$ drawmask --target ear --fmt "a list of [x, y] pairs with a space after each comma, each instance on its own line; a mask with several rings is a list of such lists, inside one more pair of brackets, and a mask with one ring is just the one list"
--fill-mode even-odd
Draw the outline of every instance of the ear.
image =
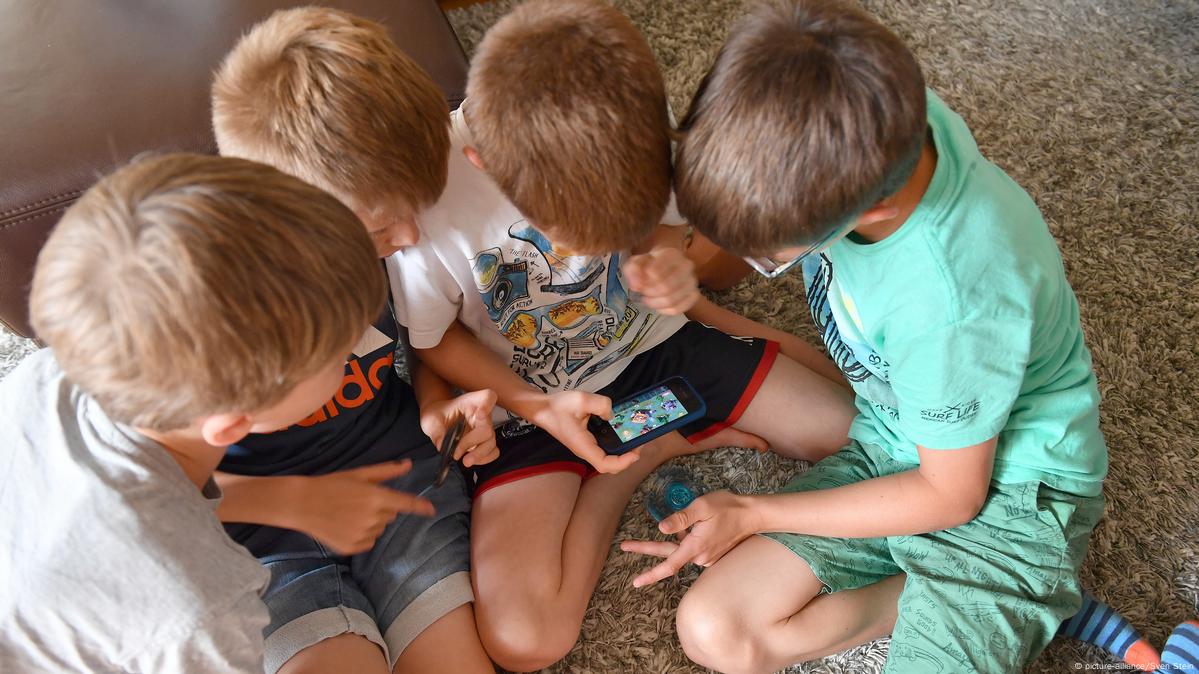
[[253, 420], [245, 414], [223, 413], [206, 417], [201, 422], [201, 433], [205, 441], [210, 445], [218, 447], [224, 447], [232, 444], [244, 438], [249, 432], [253, 424]]
[[893, 219], [898, 217], [900, 210], [896, 207], [888, 204], [884, 201], [876, 204], [861, 214], [856, 221], [856, 226], [866, 226]]
[[478, 169], [484, 171], [486, 170], [480, 155], [479, 154], [476, 149], [470, 146], [465, 146], [462, 151], [469, 161]]

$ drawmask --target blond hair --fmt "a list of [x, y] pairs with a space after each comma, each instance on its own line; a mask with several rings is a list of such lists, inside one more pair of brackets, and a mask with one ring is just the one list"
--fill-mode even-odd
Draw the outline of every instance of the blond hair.
[[157, 431], [180, 429], [207, 414], [258, 411], [279, 402], [297, 385], [351, 347], [382, 308], [387, 288], [368, 234], [353, 213], [332, 196], [269, 167], [241, 159], [179, 154], [141, 159], [93, 185], [66, 213], [39, 254], [31, 296], [31, 319], [39, 338], [51, 347], [65, 374], [117, 421]]
[[432, 204], [445, 188], [449, 147], [449, 117], [445, 98], [426, 73], [391, 41], [383, 26], [339, 10], [311, 7], [277, 11], [246, 34], [222, 62], [212, 89], [213, 127], [221, 154], [262, 161], [326, 189], [360, 212], [397, 197], [415, 210]]
[[517, 7], [488, 31], [474, 56], [468, 82], [466, 112], [476, 147], [487, 171], [505, 194], [533, 223], [561, 234], [574, 249], [587, 252], [605, 252], [630, 248], [653, 230], [663, 214], [670, 192], [670, 132], [663, 79], [649, 46], [628, 19], [612, 6], [597, 0], [532, 0]]
[[758, 3], [736, 25], [694, 97], [689, 112], [680, 124], [681, 139], [675, 165], [675, 186], [680, 212], [698, 229], [720, 246], [740, 254], [771, 254], [783, 248], [813, 243], [901, 187], [916, 167], [927, 129], [925, 84], [916, 59], [901, 40], [864, 11], [837, 0], [776, 0]]

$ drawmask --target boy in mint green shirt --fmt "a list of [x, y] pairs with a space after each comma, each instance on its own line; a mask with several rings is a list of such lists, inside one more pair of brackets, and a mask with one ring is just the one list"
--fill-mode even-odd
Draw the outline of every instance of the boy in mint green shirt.
[[[861, 10], [825, 0], [795, 0], [760, 6], [735, 27], [682, 124], [674, 183], [681, 212], [703, 233], [771, 278], [802, 265], [808, 306], [831, 356], [857, 395], [850, 445], [801, 474], [779, 495], [708, 494], [661, 524], [662, 533], [690, 532], [681, 543], [628, 542], [623, 549], [667, 558], [633, 582], [638, 587], [670, 576], [689, 561], [708, 567], [679, 605], [679, 639], [692, 660], [719, 671], [774, 671], [892, 633], [887, 672], [1013, 672], [1032, 661], [1083, 602], [1077, 577], [1090, 534], [1102, 513], [1107, 451], [1098, 423], [1099, 396], [1074, 297], [1053, 238], [1035, 204], [1007, 175], [983, 158], [963, 121], [925, 87], [918, 63], [902, 42]], [[1078, 622], [1121, 642], [1111, 649], [1151, 670], [1157, 653], [1100, 603]]]

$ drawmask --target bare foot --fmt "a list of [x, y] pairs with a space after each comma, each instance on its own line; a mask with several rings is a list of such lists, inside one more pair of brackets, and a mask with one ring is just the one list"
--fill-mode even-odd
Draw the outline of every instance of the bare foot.
[[689, 442], [677, 432], [673, 432], [654, 440], [640, 448], [641, 456], [639, 463], [647, 463], [654, 467], [675, 458], [723, 447], [744, 447], [763, 452], [768, 451], [768, 443], [761, 437], [729, 427], [693, 444]]

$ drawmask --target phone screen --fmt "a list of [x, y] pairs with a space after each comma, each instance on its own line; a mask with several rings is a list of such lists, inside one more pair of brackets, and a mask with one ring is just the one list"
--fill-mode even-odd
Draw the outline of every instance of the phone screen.
[[649, 432], [663, 425], [686, 416], [689, 412], [681, 402], [667, 386], [659, 386], [631, 399], [624, 401], [613, 408], [614, 417], [607, 421], [622, 443]]

